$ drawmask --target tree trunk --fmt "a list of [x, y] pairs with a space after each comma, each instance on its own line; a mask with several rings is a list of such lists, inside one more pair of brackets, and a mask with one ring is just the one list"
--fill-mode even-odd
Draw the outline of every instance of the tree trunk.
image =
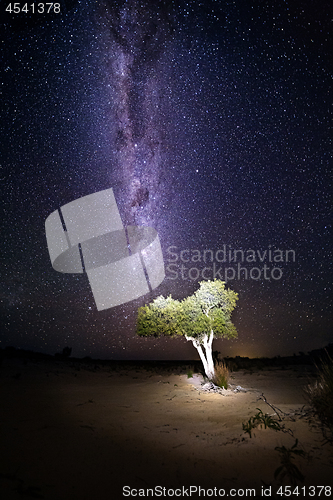
[[[186, 335], [185, 337], [187, 340], [191, 340], [194, 346], [197, 350], [199, 354], [201, 360], [203, 364], [206, 376], [211, 380], [213, 377], [215, 372], [214, 368], [214, 364], [212, 354], [212, 350], [213, 330], [209, 337], [205, 335], [203, 343], [205, 350], [204, 354], [201, 344], [195, 339]], [[206, 357], [205, 355], [206, 352]]]
[[215, 371], [214, 367], [214, 363], [212, 355], [212, 346], [213, 338], [214, 334], [212, 329], [209, 338], [206, 335], [204, 338], [203, 343], [205, 350], [208, 367], [208, 371], [212, 374], [209, 378], [213, 378]]

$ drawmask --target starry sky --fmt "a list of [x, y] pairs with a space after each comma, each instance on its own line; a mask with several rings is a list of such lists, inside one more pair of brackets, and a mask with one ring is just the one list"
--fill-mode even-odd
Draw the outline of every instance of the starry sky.
[[[0, 347], [11, 346], [53, 354], [70, 345], [74, 357], [88, 356], [109, 359], [196, 359], [196, 351], [185, 339], [139, 339], [135, 334], [137, 309], [161, 294], [181, 299], [194, 291], [202, 279], [227, 278], [228, 285], [240, 294], [233, 318], [239, 334], [237, 341], [217, 340], [212, 347], [226, 356], [265, 356], [288, 355], [320, 348], [333, 341], [331, 307], [332, 287], [331, 202], [332, 184], [331, 109], [332, 103], [331, 2], [238, 0], [232, 1], [101, 1], [61, 0], [59, 13], [5, 12], [7, 3], [1, 1], [1, 182], [2, 186], [1, 317]], [[44, 223], [49, 214], [71, 200], [112, 187], [124, 224], [153, 226], [160, 236], [167, 276], [160, 286], [144, 297], [111, 309], [97, 312], [86, 275], [62, 274], [52, 269], [47, 248]]]

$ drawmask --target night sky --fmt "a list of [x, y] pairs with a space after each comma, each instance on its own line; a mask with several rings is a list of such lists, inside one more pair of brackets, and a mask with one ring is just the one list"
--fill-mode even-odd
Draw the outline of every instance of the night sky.
[[[109, 359], [196, 359], [196, 350], [184, 339], [143, 339], [135, 336], [136, 309], [161, 294], [180, 299], [195, 291], [201, 279], [228, 278], [228, 285], [240, 294], [233, 318], [240, 338], [233, 341], [215, 341], [212, 347], [226, 356], [240, 355], [253, 357], [298, 354], [333, 343], [331, 324], [332, 270], [331, 232], [332, 152], [331, 140], [332, 72], [332, 3], [297, 0], [264, 2], [251, 0], [187, 2], [129, 1], [65, 1], [60, 1], [60, 13], [6, 13], [7, 2], [1, 1], [1, 161], [2, 167], [1, 326], [0, 347], [11, 346], [53, 354], [70, 345], [74, 357], [88, 356]], [[153, 226], [159, 233], [167, 275], [163, 283], [149, 295], [123, 305], [97, 312], [86, 275], [62, 274], [52, 269], [47, 247], [44, 224], [49, 214], [71, 200], [112, 187], [124, 224]]]

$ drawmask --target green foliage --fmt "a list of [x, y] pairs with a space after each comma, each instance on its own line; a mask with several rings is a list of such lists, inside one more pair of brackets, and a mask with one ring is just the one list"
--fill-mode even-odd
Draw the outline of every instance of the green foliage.
[[291, 448], [287, 448], [284, 446], [275, 448], [280, 454], [281, 460], [281, 464], [276, 470], [274, 474], [275, 479], [280, 478], [278, 479], [282, 482], [286, 476], [288, 482], [295, 486], [298, 481], [303, 482], [304, 480], [304, 476], [298, 468], [292, 461], [296, 456], [305, 456], [305, 452], [297, 447], [298, 445], [298, 439], [296, 439], [294, 444]]
[[188, 370], [187, 375], [188, 378], [193, 378], [193, 371], [192, 370]]
[[140, 336], [153, 336], [157, 337], [161, 335], [174, 337], [181, 335], [189, 337], [194, 337], [197, 341], [201, 342], [204, 336], [214, 332], [214, 337], [237, 338], [237, 332], [230, 319], [231, 314], [236, 305], [238, 294], [230, 290], [225, 288], [225, 283], [219, 280], [199, 282], [200, 287], [194, 294], [180, 301], [174, 299], [170, 296], [166, 298], [162, 296], [157, 297], [152, 303], [143, 307], [139, 308], [137, 323], [137, 334]]
[[230, 373], [228, 368], [224, 362], [219, 362], [215, 367], [214, 378], [213, 376], [212, 382], [217, 386], [221, 388], [228, 389], [228, 385], [229, 377]]
[[252, 437], [252, 430], [258, 427], [262, 428], [264, 426], [265, 429], [268, 428], [278, 431], [282, 429], [279, 422], [269, 415], [264, 413], [257, 407], [258, 413], [250, 418], [246, 424], [242, 423], [243, 431], [249, 434], [250, 438]]
[[225, 283], [220, 280], [215, 279], [214, 281], [204, 281], [200, 282], [200, 287], [194, 294], [203, 312], [206, 313], [212, 310], [220, 309], [224, 311], [225, 315], [230, 315], [236, 305], [236, 301], [239, 295], [231, 290], [225, 289]]
[[318, 373], [318, 378], [314, 383], [307, 386], [306, 391], [311, 404], [314, 408], [322, 422], [329, 428], [332, 437], [333, 435], [333, 361], [330, 356], [327, 356], [327, 361], [322, 361], [321, 366], [317, 367]]
[[179, 328], [179, 323], [181, 312], [180, 303], [171, 298], [171, 296], [164, 298], [163, 296], [159, 296], [154, 300], [152, 304], [144, 306], [138, 309], [137, 330], [137, 334], [140, 336], [152, 336], [157, 337], [162, 334], [166, 336], [172, 336], [181, 335]]

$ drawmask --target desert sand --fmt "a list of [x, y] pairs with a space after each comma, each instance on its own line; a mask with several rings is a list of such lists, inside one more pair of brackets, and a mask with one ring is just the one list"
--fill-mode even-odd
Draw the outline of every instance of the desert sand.
[[[127, 367], [114, 369], [107, 366], [79, 365], [57, 361], [50, 363], [8, 359], [3, 361], [0, 373], [1, 399], [0, 418], [1, 430], [0, 481], [0, 499], [7, 500], [29, 498], [43, 498], [49, 500], [108, 500], [148, 496], [155, 498], [149, 490], [159, 486], [162, 499], [172, 495], [182, 498], [203, 498], [205, 494], [186, 489], [191, 486], [206, 489], [206, 497], [221, 498], [221, 493], [237, 498], [254, 496], [254, 489], [257, 498], [264, 498], [262, 487], [268, 488], [266, 497], [285, 498], [276, 494], [280, 485], [292, 486], [291, 479], [274, 478], [274, 473], [281, 464], [280, 454], [274, 447], [292, 447], [298, 438], [298, 447], [307, 454], [295, 458], [294, 463], [306, 478], [298, 484], [300, 494], [291, 498], [327, 498], [329, 490], [314, 493], [308, 487], [333, 486], [333, 467], [332, 446], [325, 442], [318, 420], [308, 413], [303, 389], [311, 375], [307, 367], [269, 368], [255, 371], [243, 370], [231, 372], [231, 388], [221, 394], [203, 391], [204, 376], [195, 373], [190, 379], [184, 370], [151, 370]], [[258, 412], [257, 408], [277, 419], [271, 407], [260, 397], [263, 393], [267, 401], [284, 412], [283, 419], [284, 432], [264, 428], [255, 430], [251, 438], [242, 428], [242, 424]], [[246, 390], [234, 392], [237, 385]], [[127, 495], [131, 488], [132, 496]]]

